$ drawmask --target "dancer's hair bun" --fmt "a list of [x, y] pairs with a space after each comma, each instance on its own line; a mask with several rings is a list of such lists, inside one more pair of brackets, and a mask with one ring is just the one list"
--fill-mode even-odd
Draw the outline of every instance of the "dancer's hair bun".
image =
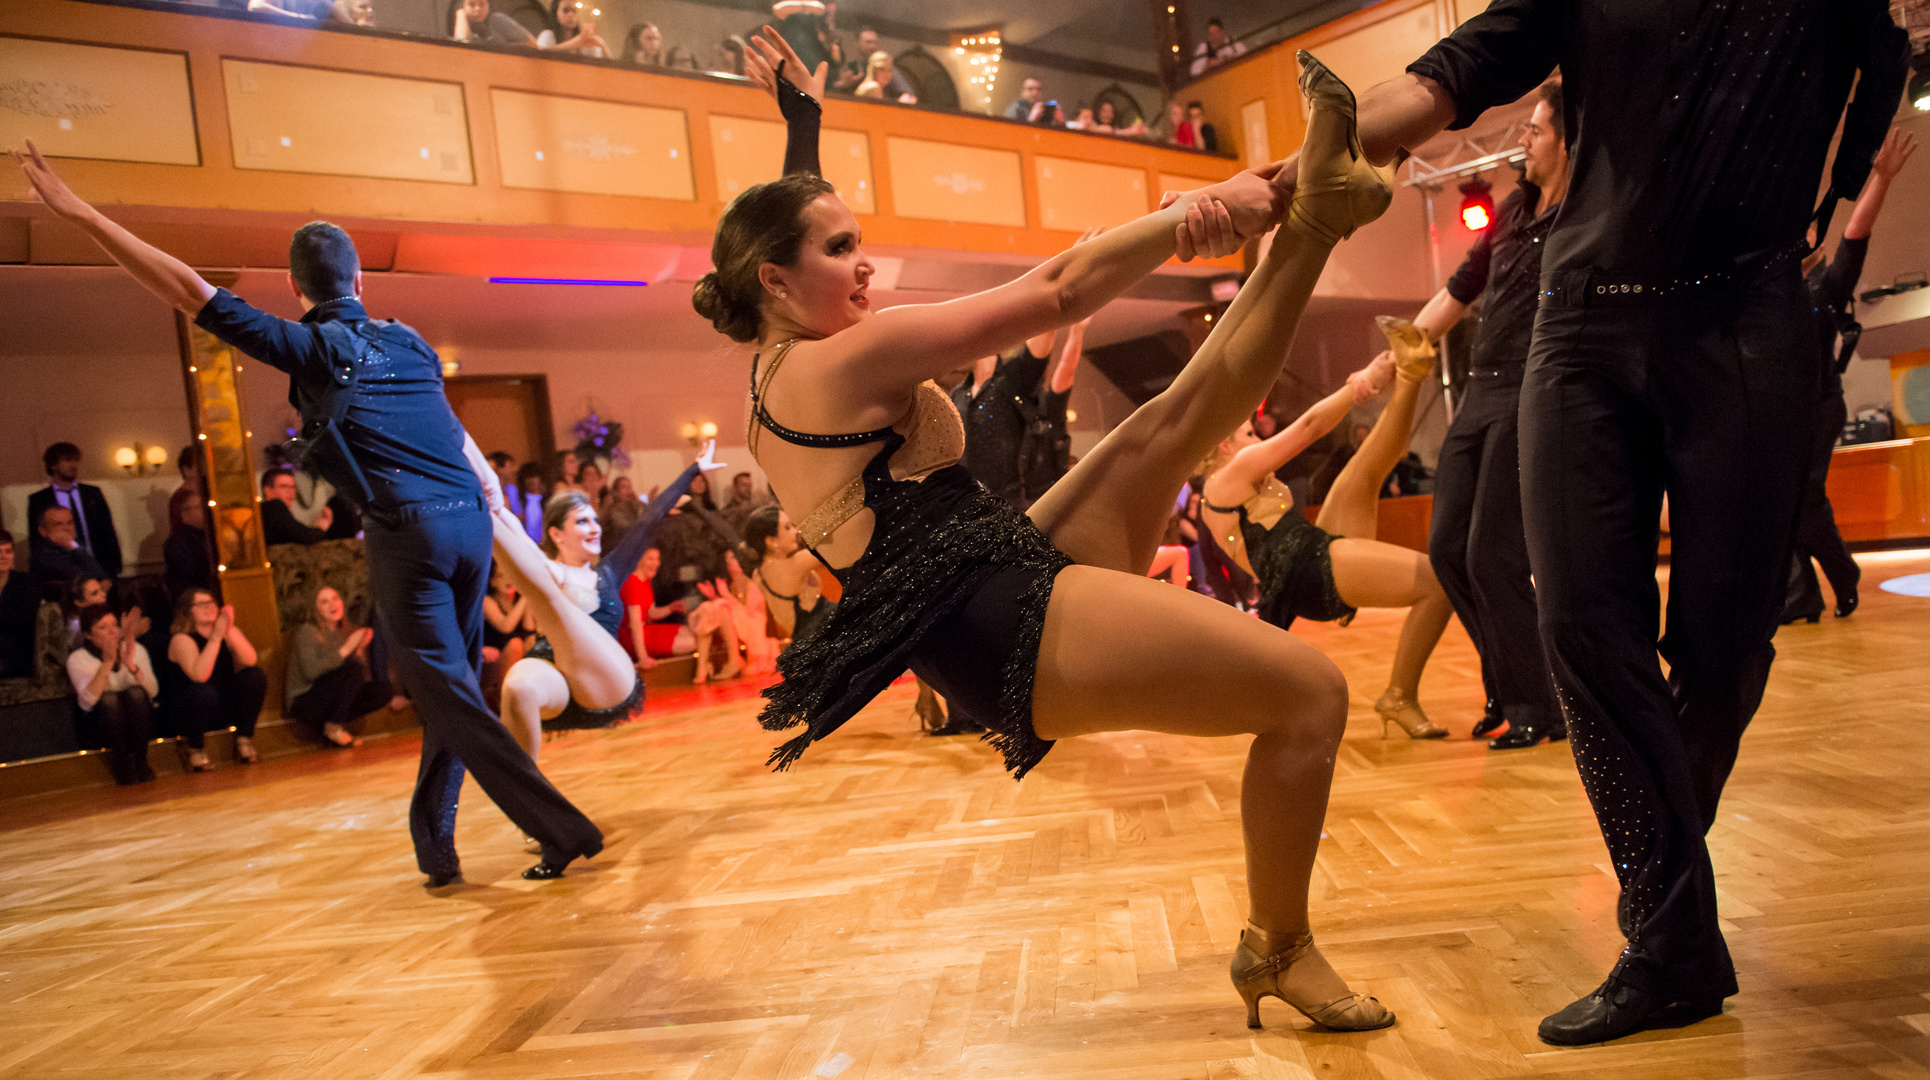
[[759, 314], [754, 298], [732, 296], [715, 270], [703, 274], [693, 289], [692, 304], [697, 313], [710, 321], [715, 329], [738, 342], [754, 341], [758, 333]]
[[719, 221], [711, 254], [714, 270], [700, 277], [693, 290], [692, 306], [720, 332], [743, 344], [756, 340], [761, 328], [764, 286], [759, 276], [762, 265], [768, 262], [783, 268], [795, 265], [806, 230], [803, 213], [816, 198], [832, 192], [832, 186], [814, 174], [800, 173], [751, 187], [735, 198]]

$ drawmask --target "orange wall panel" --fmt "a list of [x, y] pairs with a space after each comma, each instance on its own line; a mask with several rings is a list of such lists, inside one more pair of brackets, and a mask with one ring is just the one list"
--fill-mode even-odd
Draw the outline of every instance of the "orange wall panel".
[[1038, 156], [1033, 158], [1039, 209], [1039, 224], [1048, 229], [1083, 232], [1088, 229], [1117, 227], [1150, 211], [1146, 170], [1056, 157]]
[[943, 221], [1022, 227], [1028, 224], [1019, 153], [916, 139], [892, 137], [887, 140], [887, 154], [895, 195], [895, 211], [898, 216]]
[[7, 75], [0, 87], [0, 146], [19, 148], [30, 138], [47, 155], [190, 166], [201, 164], [186, 54], [0, 37], [0, 71]]
[[[778, 121], [714, 114], [710, 115], [710, 145], [716, 164], [716, 183], [720, 198], [727, 202], [748, 187], [781, 176], [787, 136], [785, 124]], [[872, 178], [869, 138], [863, 131], [820, 129], [820, 163], [825, 178], [854, 213], [868, 215], [876, 213], [875, 189]]]
[[369, 177], [466, 185], [475, 183], [461, 84], [230, 59], [224, 59], [222, 67], [229, 112], [233, 164], [239, 169]]
[[681, 110], [531, 93], [497, 87], [490, 90], [501, 179], [506, 187], [694, 201], [696, 192], [686, 114]]

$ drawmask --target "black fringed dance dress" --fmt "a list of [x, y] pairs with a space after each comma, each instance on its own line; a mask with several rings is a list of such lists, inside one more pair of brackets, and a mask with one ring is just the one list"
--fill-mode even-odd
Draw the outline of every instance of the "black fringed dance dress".
[[1070, 562], [1023, 513], [985, 489], [959, 461], [963, 451], [963, 424], [947, 396], [933, 382], [920, 385], [906, 420], [893, 427], [853, 434], [817, 435], [794, 431], [773, 420], [762, 402], [795, 339], [775, 347], [759, 379], [759, 357], [753, 359], [750, 446], [755, 455], [760, 428], [794, 445], [826, 449], [882, 444], [861, 475], [799, 522], [801, 540], [812, 550], [864, 508], [874, 513], [874, 530], [863, 556], [842, 570], [825, 566], [845, 587], [837, 607], [813, 633], [796, 637], [777, 662], [783, 681], [768, 689], [761, 724], [774, 732], [802, 725], [807, 730], [774, 750], [769, 762], [781, 771], [797, 759], [811, 743], [830, 735], [909, 667], [946, 697], [952, 711], [980, 724], [1016, 779], [1039, 762], [1052, 745], [1034, 733], [1030, 708], [1039, 645], [1054, 578]]
[[[1289, 490], [1277, 478], [1269, 476], [1254, 497], [1234, 507], [1217, 506], [1202, 499], [1203, 509], [1236, 516], [1246, 556], [1259, 585], [1258, 615], [1265, 621], [1285, 630], [1298, 618], [1349, 623], [1357, 611], [1342, 600], [1334, 580], [1330, 544], [1338, 537], [1311, 523], [1297, 507]], [[1252, 519], [1277, 508], [1282, 514], [1269, 529]]]

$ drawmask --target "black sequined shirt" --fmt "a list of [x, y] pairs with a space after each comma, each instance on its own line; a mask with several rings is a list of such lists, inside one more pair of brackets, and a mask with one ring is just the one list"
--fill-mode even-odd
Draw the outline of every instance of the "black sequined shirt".
[[1467, 128], [1486, 108], [1516, 101], [1561, 67], [1571, 161], [1571, 181], [1543, 259], [1546, 272], [1594, 269], [1639, 274], [1680, 273], [1724, 268], [1743, 256], [1799, 242], [1818, 199], [1827, 152], [1860, 62], [1868, 55], [1878, 22], [1889, 25], [1888, 5], [1876, 0], [1497, 0], [1406, 69], [1441, 84], [1457, 104], [1453, 128]]
[[1481, 373], [1524, 368], [1527, 359], [1537, 310], [1543, 250], [1560, 205], [1537, 214], [1540, 189], [1524, 180], [1497, 208], [1493, 224], [1479, 235], [1465, 259], [1445, 287], [1448, 294], [1464, 305], [1481, 298], [1480, 320], [1470, 357], [1470, 369]]

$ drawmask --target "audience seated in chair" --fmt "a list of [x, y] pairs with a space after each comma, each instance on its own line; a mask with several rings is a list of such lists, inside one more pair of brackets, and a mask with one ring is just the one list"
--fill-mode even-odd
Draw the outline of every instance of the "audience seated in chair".
[[163, 680], [167, 687], [162, 699], [175, 733], [185, 769], [203, 772], [210, 766], [205, 751], [205, 732], [233, 728], [235, 760], [251, 764], [258, 760], [252, 737], [267, 693], [267, 680], [258, 666], [257, 651], [235, 624], [234, 608], [220, 605], [210, 590], [195, 587], [180, 595], [174, 613]]
[[105, 760], [117, 783], [125, 785], [154, 779], [147, 757], [147, 744], [152, 727], [152, 708], [160, 690], [148, 654], [137, 641], [122, 636], [118, 618], [106, 604], [94, 604], [78, 615], [84, 643], [69, 655], [66, 667], [77, 700], [79, 739], [82, 746], [105, 746]]
[[55, 506], [43, 511], [38, 518], [37, 532], [32, 544], [30, 572], [38, 593], [44, 599], [60, 599], [74, 580], [110, 578], [109, 572], [77, 541], [77, 527], [73, 513], [64, 506]]
[[392, 699], [385, 671], [372, 674], [368, 654], [373, 630], [354, 627], [347, 619], [346, 605], [338, 591], [325, 585], [315, 595], [312, 617], [289, 634], [289, 654], [285, 693], [287, 717], [316, 730], [324, 741], [339, 747], [360, 746], [361, 740], [348, 731], [348, 725]]

